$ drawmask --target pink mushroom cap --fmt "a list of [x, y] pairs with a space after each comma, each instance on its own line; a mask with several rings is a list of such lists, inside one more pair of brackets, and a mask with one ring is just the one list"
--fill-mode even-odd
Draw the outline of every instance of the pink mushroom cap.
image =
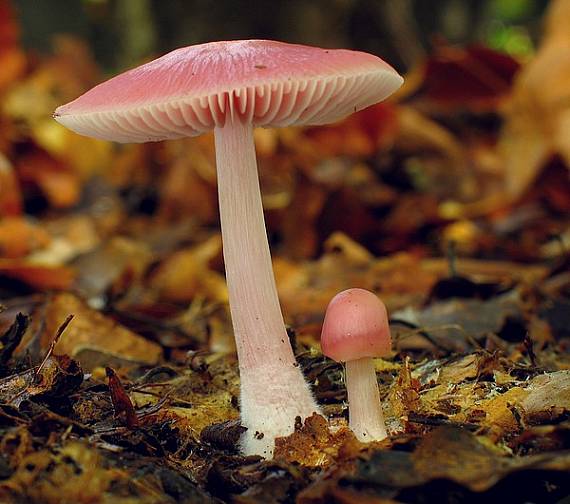
[[391, 349], [391, 338], [386, 307], [376, 295], [364, 289], [352, 288], [339, 293], [330, 302], [327, 308], [321, 335], [321, 345], [323, 354], [338, 362], [345, 362], [368, 357], [379, 357], [387, 355]]
[[98, 85], [75, 100], [58, 108], [53, 115], [56, 120], [77, 133], [102, 139], [123, 142], [146, 142], [197, 135], [223, 125], [229, 117], [250, 122], [255, 126], [317, 125], [333, 122], [384, 99], [401, 86], [403, 79], [392, 67], [376, 56], [362, 52], [337, 49], [333, 50], [262, 40], [214, 42], [177, 49], [155, 60], [126, 72]]

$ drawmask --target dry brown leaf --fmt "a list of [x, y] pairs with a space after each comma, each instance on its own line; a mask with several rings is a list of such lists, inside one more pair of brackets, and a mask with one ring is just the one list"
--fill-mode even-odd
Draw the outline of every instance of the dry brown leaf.
[[91, 357], [93, 353], [103, 354], [108, 362], [112, 359], [122, 361], [129, 361], [154, 365], [159, 361], [162, 351], [160, 346], [134, 333], [97, 311], [91, 309], [78, 298], [69, 293], [61, 293], [53, 296], [46, 309], [45, 316], [45, 328], [42, 334], [42, 341], [44, 345], [48, 343], [67, 316], [71, 314], [74, 318], [57, 344], [55, 352], [67, 354], [76, 358], [88, 369], [92, 369], [98, 362]]
[[[31, 452], [24, 457], [12, 476], [0, 484], [0, 492], [5, 492], [6, 503], [17, 502], [9, 498], [10, 492], [16, 492], [20, 495], [26, 495], [29, 500], [51, 504], [61, 503], [62, 494], [70, 502], [80, 503], [97, 502], [104, 504], [134, 504], [133, 497], [125, 486], [122, 494], [117, 489], [117, 485], [125, 473], [119, 469], [109, 468], [98, 450], [82, 442], [71, 441], [56, 450], [48, 449]], [[142, 483], [132, 481], [128, 484], [138, 488], [137, 503], [148, 504], [156, 502], [157, 495], [150, 490], [144, 491], [145, 487]]]
[[[161, 388], [164, 392], [168, 392], [169, 401], [174, 404], [163, 407], [157, 414], [159, 421], [175, 420], [177, 428], [188, 434], [195, 439], [199, 439], [201, 433], [207, 426], [240, 418], [236, 403], [236, 398], [239, 393], [239, 380], [234, 356], [226, 356], [212, 355], [210, 359], [206, 358], [206, 368], [203, 372], [199, 372], [187, 370], [184, 374], [169, 381]], [[141, 392], [133, 393], [134, 399], [138, 406], [155, 402], [159, 399]]]
[[55, 158], [61, 160], [64, 165], [68, 167], [82, 180], [87, 180], [108, 170], [112, 164], [113, 154], [113, 147], [111, 143], [76, 134], [56, 122], [49, 116], [38, 121], [32, 125], [31, 136], [39, 145]]
[[14, 11], [9, 1], [3, 0], [0, 3], [0, 67], [2, 70], [0, 73], [0, 92], [22, 77], [27, 64], [27, 58], [24, 52], [19, 46], [20, 31], [19, 26], [15, 18]]
[[18, 158], [16, 165], [16, 169], [22, 182], [28, 184], [32, 184], [39, 188], [48, 200], [51, 205], [56, 208], [67, 208], [77, 203], [79, 199], [81, 190], [81, 181], [77, 174], [70, 170], [68, 166], [50, 156], [47, 152], [37, 149]]
[[420, 410], [421, 401], [420, 392], [421, 386], [419, 381], [412, 376], [409, 359], [407, 359], [404, 366], [400, 370], [396, 379], [393, 383], [385, 402], [388, 404], [389, 414], [393, 419], [393, 425], [400, 429], [407, 424], [409, 414]]
[[537, 423], [543, 421], [552, 422], [564, 414], [570, 411], [570, 371], [560, 371], [538, 376], [531, 381], [527, 389], [530, 393], [519, 402], [524, 411], [528, 421]]
[[513, 95], [506, 114], [506, 122], [500, 141], [500, 147], [505, 163], [506, 189], [512, 200], [520, 197], [534, 181], [550, 156], [558, 153], [570, 168], [570, 56], [570, 32], [567, 27], [570, 16], [570, 0], [554, 0], [550, 5], [547, 17], [546, 32], [540, 48], [533, 60], [518, 74], [513, 90]]
[[48, 233], [41, 227], [22, 217], [8, 217], [0, 220], [0, 256], [8, 258], [20, 258], [25, 256], [38, 249], [43, 248], [48, 245], [51, 239]]
[[384, 258], [374, 258], [360, 245], [341, 233], [335, 233], [327, 244], [327, 252], [316, 261], [301, 263], [294, 263], [281, 258], [275, 260], [274, 269], [281, 303], [286, 314], [297, 325], [303, 325], [310, 322], [321, 321], [326, 307], [332, 297], [342, 290], [353, 287], [361, 287], [381, 294], [384, 301], [391, 310], [424, 300], [437, 278], [433, 273], [422, 267], [422, 261], [414, 255], [405, 253], [397, 254]]
[[221, 239], [220, 235], [214, 235], [208, 240], [196, 246], [177, 252], [162, 262], [153, 274], [149, 286], [158, 293], [159, 297], [165, 300], [180, 302], [188, 302], [198, 295], [222, 303], [227, 303], [227, 290], [224, 278], [221, 274], [209, 268], [209, 263], [221, 254]]
[[20, 184], [12, 166], [6, 157], [0, 152], [0, 217], [21, 215], [23, 205]]
[[[123, 275], [127, 276], [131, 283], [141, 280], [153, 258], [151, 252], [145, 244], [119, 236], [115, 236], [107, 242], [91, 251], [80, 256], [74, 263], [78, 272], [74, 287], [88, 298], [95, 298], [104, 294]], [[73, 223], [69, 223], [66, 234], [71, 243], [78, 248], [94, 245], [95, 237], [90, 234], [90, 228], [87, 221], [78, 220], [74, 234]], [[123, 291], [119, 293], [123, 297], [128, 293]]]
[[19, 280], [29, 285], [38, 290], [63, 290], [71, 288], [75, 277], [75, 271], [71, 268], [63, 266], [45, 266], [18, 259], [0, 259], [0, 275]]

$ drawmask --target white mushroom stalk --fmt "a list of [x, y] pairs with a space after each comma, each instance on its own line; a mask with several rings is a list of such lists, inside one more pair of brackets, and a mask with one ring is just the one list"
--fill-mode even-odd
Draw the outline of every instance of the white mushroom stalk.
[[252, 124], [228, 119], [225, 126], [215, 128], [216, 158], [218, 178], [218, 188], [224, 257], [232, 320], [238, 356], [241, 385], [241, 422], [248, 429], [242, 440], [242, 451], [247, 454], [260, 454], [270, 458], [273, 452], [275, 438], [293, 433], [295, 417], [307, 418], [319, 409], [296, 362], [284, 324], [277, 293], [263, 214], [254, 143]]
[[349, 427], [359, 441], [366, 442], [381, 440], [387, 437], [387, 433], [379, 393], [373, 359], [366, 357], [357, 360], [347, 361], [345, 378], [349, 407]]

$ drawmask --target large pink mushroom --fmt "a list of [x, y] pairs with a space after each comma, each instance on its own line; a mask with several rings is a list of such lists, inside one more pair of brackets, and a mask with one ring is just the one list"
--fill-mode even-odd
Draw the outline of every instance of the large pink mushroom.
[[346, 50], [332, 50], [261, 40], [217, 42], [181, 48], [102, 83], [70, 103], [57, 108], [54, 115], [57, 121], [80, 134], [120, 142], [145, 142], [199, 135], [214, 129], [218, 180], [218, 190], [225, 266], [241, 381], [241, 422], [248, 429], [242, 441], [243, 453], [271, 456], [275, 438], [293, 433], [296, 416], [303, 419], [318, 411], [318, 407], [297, 364], [285, 329], [277, 295], [264, 221], [253, 137], [253, 126], [276, 127], [294, 125], [316, 125], [330, 123], [384, 99], [401, 86], [402, 80], [398, 73], [378, 57], [365, 53]]

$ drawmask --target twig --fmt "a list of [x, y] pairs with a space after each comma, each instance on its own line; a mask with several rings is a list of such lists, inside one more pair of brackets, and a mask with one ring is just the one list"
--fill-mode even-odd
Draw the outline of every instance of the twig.
[[40, 374], [47, 361], [51, 356], [57, 344], [63, 333], [68, 326], [71, 321], [75, 316], [71, 313], [66, 319], [60, 326], [57, 331], [44, 358], [34, 374], [34, 382]]
[[428, 416], [413, 412], [409, 412], [408, 421], [414, 423], [433, 426], [442, 426], [440, 425], [453, 426], [463, 428], [471, 431], [475, 431], [481, 427], [480, 425], [468, 422], [458, 422], [452, 421], [442, 416]]
[[36, 409], [46, 416], [48, 418], [56, 421], [61, 424], [76, 428], [85, 433], [89, 433], [93, 432], [93, 428], [89, 426], [77, 421], [59, 414], [51, 410], [45, 406], [38, 403], [34, 403], [34, 409]]
[[445, 352], [449, 352], [454, 349], [447, 347], [440, 342], [432, 336], [423, 328], [417, 327], [419, 326], [415, 324], [406, 320], [390, 318], [389, 322], [391, 326], [393, 324], [398, 324], [413, 330], [412, 333], [418, 334], [426, 339], [430, 343], [440, 350]]
[[529, 332], [527, 331], [524, 338], [523, 343], [524, 348], [530, 360], [531, 365], [536, 368], [538, 365], [538, 361], [537, 356], [534, 350], [534, 344]]

